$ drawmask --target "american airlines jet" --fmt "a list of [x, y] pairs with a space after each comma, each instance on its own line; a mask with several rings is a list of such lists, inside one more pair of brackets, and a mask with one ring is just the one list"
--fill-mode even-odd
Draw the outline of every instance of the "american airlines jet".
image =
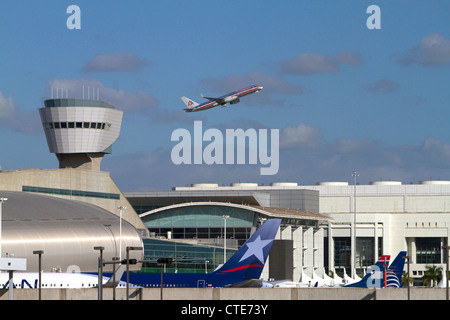
[[264, 88], [261, 86], [252, 85], [254, 86], [247, 87], [230, 93], [216, 98], [214, 97], [206, 97], [202, 95], [201, 96], [209, 101], [200, 104], [184, 96], [181, 98], [187, 107], [188, 108], [183, 109], [187, 112], [192, 112], [206, 110], [220, 105], [223, 107], [225, 107], [227, 103], [235, 104], [240, 102], [240, 98], [250, 94], [256, 93], [262, 90]]
[[[249, 279], [258, 279], [260, 276], [272, 246], [275, 237], [282, 219], [269, 219], [246, 241], [226, 263], [211, 273], [163, 273], [164, 287], [223, 287]], [[98, 274], [80, 273], [51, 273], [42, 273], [42, 289], [53, 288], [57, 289], [66, 288], [90, 288], [98, 286]], [[131, 288], [142, 287], [146, 288], [153, 287], [159, 287], [161, 283], [161, 273], [144, 273], [134, 272], [129, 274], [129, 282]], [[14, 288], [20, 289], [25, 288], [38, 288], [39, 278], [38, 273], [15, 272], [13, 276]], [[111, 287], [115, 286], [126, 287], [126, 276], [124, 272], [126, 265], [122, 264], [115, 273], [115, 277], [110, 273], [103, 273], [103, 287]], [[0, 273], [0, 289], [9, 288], [9, 273]]]

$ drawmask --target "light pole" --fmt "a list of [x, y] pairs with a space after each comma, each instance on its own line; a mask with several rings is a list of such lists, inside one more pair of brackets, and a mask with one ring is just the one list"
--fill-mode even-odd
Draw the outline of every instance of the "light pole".
[[119, 215], [120, 219], [119, 224], [119, 260], [122, 260], [122, 211], [126, 209], [126, 207], [121, 205], [120, 204], [117, 208], [119, 209]]
[[[128, 247], [130, 246], [126, 247], [126, 277], [127, 281], [126, 288], [126, 294], [127, 298], [125, 299], [129, 300], [129, 264], [130, 266], [129, 251], [132, 250], [143, 250], [143, 248], [141, 247]], [[136, 264], [136, 259], [133, 259], [133, 264]]]
[[449, 300], [449, 251], [450, 247], [448, 246], [443, 246], [442, 249], [444, 249], [446, 253], [445, 258], [446, 256], [446, 271], [445, 275], [446, 283], [446, 300]]
[[94, 247], [94, 250], [98, 250], [100, 251], [100, 255], [98, 261], [98, 273], [99, 271], [98, 278], [98, 300], [102, 300], [103, 280], [103, 253], [104, 247], [102, 246], [98, 246]]
[[173, 262], [173, 259], [171, 258], [160, 258], [158, 259], [157, 260], [158, 265], [159, 264], [161, 268], [160, 279], [160, 299], [162, 302], [163, 298], [163, 268], [165, 268], [165, 267]]
[[226, 262], [226, 232], [227, 228], [226, 223], [228, 217], [229, 219], [229, 215], [222, 215], [222, 217], [224, 220], [224, 265]]
[[2, 255], [2, 248], [1, 250], [2, 244], [2, 209], [3, 203], [7, 201], [8, 199], [9, 198], [1, 197], [0, 198], [0, 259]]
[[355, 171], [353, 171], [352, 175], [354, 178], [354, 208], [353, 227], [352, 237], [353, 242], [352, 249], [353, 264], [352, 273], [354, 279], [356, 275], [356, 183], [357, 177], [360, 175]]
[[41, 294], [42, 280], [41, 276], [42, 274], [42, 270], [41, 257], [44, 252], [43, 250], [37, 250], [32, 252], [34, 253], [32, 254], [38, 254], [38, 273], [39, 271], [38, 280], [39, 284], [38, 291], [38, 299], [41, 300]]
[[407, 260], [407, 288], [408, 300], [410, 300], [410, 286], [411, 288], [410, 281], [410, 256], [406, 255], [407, 256], [403, 256], [402, 258]]

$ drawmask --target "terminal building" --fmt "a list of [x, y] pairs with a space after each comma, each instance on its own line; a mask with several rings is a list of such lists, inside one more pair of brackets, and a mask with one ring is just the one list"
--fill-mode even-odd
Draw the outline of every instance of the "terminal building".
[[[417, 184], [403, 184], [397, 181], [376, 181], [366, 185], [351, 185], [347, 182], [324, 182], [311, 186], [302, 186], [295, 183], [273, 183], [269, 187], [252, 183], [237, 183], [226, 187], [215, 184], [196, 184], [167, 191], [128, 192], [124, 193], [153, 236], [176, 239], [185, 238], [195, 239], [200, 243], [205, 242], [204, 238], [223, 238], [224, 214], [231, 216], [233, 220], [227, 219], [227, 237], [239, 242], [262, 220], [273, 217], [284, 219], [277, 238], [284, 244], [283, 249], [274, 245], [273, 251], [290, 249], [290, 253], [276, 264], [285, 270], [278, 279], [291, 275], [294, 281], [299, 281], [317, 276], [322, 277], [324, 272], [334, 271], [341, 276], [345, 273], [350, 276], [353, 270], [360, 275], [383, 254], [389, 254], [394, 258], [400, 250], [407, 250], [410, 257], [411, 274], [419, 282], [427, 266], [434, 265], [445, 268], [446, 259], [444, 247], [448, 244], [450, 221], [450, 181], [423, 181]], [[272, 277], [270, 271], [265, 270], [265, 278]], [[356, 230], [356, 246], [352, 239]], [[269, 270], [274, 265], [269, 259]], [[357, 252], [351, 251], [354, 245]]]

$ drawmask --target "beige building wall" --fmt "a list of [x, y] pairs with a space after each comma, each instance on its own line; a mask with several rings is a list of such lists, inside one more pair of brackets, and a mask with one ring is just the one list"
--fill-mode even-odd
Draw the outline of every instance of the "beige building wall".
[[33, 187], [80, 191], [108, 194], [119, 194], [119, 199], [112, 199], [88, 196], [64, 195], [55, 193], [39, 192], [43, 195], [52, 196], [61, 198], [81, 201], [98, 206], [107, 210], [116, 215], [120, 214], [118, 206], [123, 206], [127, 208], [122, 211], [122, 217], [140, 231], [141, 235], [146, 235], [147, 229], [131, 205], [122, 193], [110, 176], [109, 172], [91, 170], [68, 168], [62, 169], [37, 169], [15, 170], [0, 172], [0, 190], [15, 191], [23, 191], [25, 187]]

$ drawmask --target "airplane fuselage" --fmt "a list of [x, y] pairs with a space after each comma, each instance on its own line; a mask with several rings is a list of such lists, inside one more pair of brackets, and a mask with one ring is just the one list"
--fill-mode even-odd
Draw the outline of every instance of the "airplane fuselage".
[[187, 112], [193, 112], [206, 110], [215, 107], [219, 105], [226, 106], [227, 103], [234, 104], [240, 102], [240, 98], [250, 94], [256, 93], [262, 90], [264, 87], [253, 85], [227, 94], [216, 98], [210, 98], [206, 97], [209, 101], [198, 105], [193, 108], [188, 108], [184, 110]]

